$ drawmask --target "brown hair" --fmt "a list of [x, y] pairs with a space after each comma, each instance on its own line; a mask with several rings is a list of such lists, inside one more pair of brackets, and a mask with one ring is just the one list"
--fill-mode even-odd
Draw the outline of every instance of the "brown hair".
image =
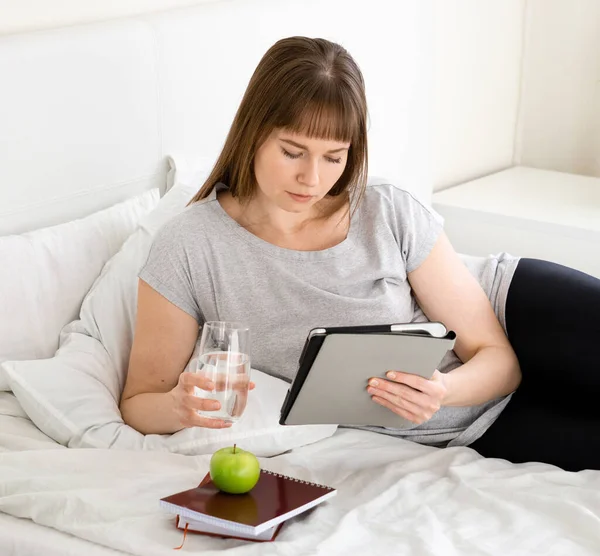
[[257, 185], [253, 167], [255, 154], [274, 129], [281, 128], [310, 137], [351, 143], [343, 174], [330, 191], [328, 195], [337, 196], [347, 192], [353, 205], [357, 206], [364, 193], [367, 179], [367, 111], [363, 76], [355, 61], [342, 46], [320, 38], [291, 37], [277, 41], [265, 54], [254, 71], [228, 134], [222, 151], [205, 183], [190, 202], [196, 202], [209, 196], [218, 182], [228, 184], [231, 194], [243, 204], [253, 198]]

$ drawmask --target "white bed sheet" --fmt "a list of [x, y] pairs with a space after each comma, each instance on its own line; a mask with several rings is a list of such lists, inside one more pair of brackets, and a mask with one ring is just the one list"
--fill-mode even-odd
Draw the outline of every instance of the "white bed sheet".
[[123, 556], [127, 553], [110, 549], [35, 523], [28, 519], [19, 519], [6, 514], [0, 514], [0, 555], [5, 556]]
[[[338, 496], [308, 514], [285, 525], [275, 543], [258, 544], [189, 535], [182, 552], [200, 552], [204, 555], [231, 553], [236, 555], [362, 554], [455, 556], [471, 555], [523, 555], [590, 556], [600, 554], [600, 471], [568, 473], [548, 465], [536, 464], [514, 465], [502, 460], [486, 460], [468, 448], [436, 449], [364, 431], [341, 430], [331, 438], [261, 462], [265, 468], [338, 487]], [[28, 421], [10, 394], [0, 394], [0, 509], [8, 515], [0, 515], [0, 554], [14, 556], [89, 554], [101, 556], [111, 554], [170, 555], [181, 540], [181, 532], [174, 528], [173, 519], [158, 508], [158, 498], [196, 484], [208, 469], [209, 456], [190, 457], [167, 453], [106, 450], [70, 450], [54, 444]]]
[[[36, 523], [29, 519], [17, 518], [0, 512], [0, 556], [83, 556], [112, 556], [125, 554], [111, 549]], [[35, 450], [38, 455], [40, 450], [55, 449], [67, 450], [43, 433], [29, 420], [12, 393], [0, 391], [0, 452]], [[4, 496], [3, 486], [4, 482], [0, 477], [0, 494]]]
[[0, 452], [45, 449], [66, 449], [65, 447], [58, 444], [39, 430], [29, 419], [17, 400], [11, 392], [0, 392]]

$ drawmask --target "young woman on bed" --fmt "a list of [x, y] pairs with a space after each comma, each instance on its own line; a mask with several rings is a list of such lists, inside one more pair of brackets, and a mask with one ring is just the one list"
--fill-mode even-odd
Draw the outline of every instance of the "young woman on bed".
[[456, 352], [444, 360], [430, 381], [397, 371], [387, 379], [365, 386], [373, 401], [416, 423], [410, 431], [376, 430], [433, 446], [470, 445], [482, 454], [518, 462], [543, 461], [569, 469], [600, 468], [600, 420], [593, 410], [600, 387], [600, 372], [592, 347], [600, 336], [600, 319], [592, 318], [593, 308], [600, 309], [600, 280], [549, 262], [503, 256], [489, 258], [479, 284], [452, 248], [436, 215], [403, 189], [386, 183], [365, 187], [367, 171], [367, 111], [362, 73], [344, 48], [324, 40], [297, 37], [280, 40], [265, 54], [253, 75], [213, 171], [186, 211], [171, 220], [158, 234], [140, 276], [137, 321], [128, 375], [120, 406], [125, 421], [142, 433], [171, 433], [188, 426], [226, 428], [227, 423], [198, 416], [194, 409], [216, 409], [217, 402], [193, 397], [193, 384], [200, 385], [200, 376], [183, 372], [196, 342], [199, 324], [206, 320], [244, 320], [253, 330], [253, 366], [271, 374], [292, 380], [307, 333], [312, 327], [438, 320], [457, 333]]

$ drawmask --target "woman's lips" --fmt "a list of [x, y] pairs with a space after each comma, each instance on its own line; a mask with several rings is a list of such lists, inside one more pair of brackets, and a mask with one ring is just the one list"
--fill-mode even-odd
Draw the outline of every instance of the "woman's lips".
[[288, 191], [287, 190], [288, 195], [294, 200], [298, 202], [307, 202], [311, 200], [313, 196], [309, 195], [300, 195], [292, 193]]

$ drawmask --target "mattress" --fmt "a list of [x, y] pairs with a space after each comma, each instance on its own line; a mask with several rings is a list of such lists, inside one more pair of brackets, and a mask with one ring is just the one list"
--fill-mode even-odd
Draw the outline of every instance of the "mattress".
[[[596, 556], [600, 551], [600, 471], [569, 473], [549, 465], [534, 463], [515, 465], [503, 460], [485, 459], [469, 448], [438, 449], [371, 432], [341, 429], [332, 437], [261, 462], [263, 468], [338, 488], [338, 495], [311, 512], [287, 523], [274, 543], [261, 544], [189, 534], [183, 550], [211, 556], [231, 551], [237, 555], [363, 554], [376, 555], [527, 555]], [[172, 518], [158, 507], [158, 498], [195, 485], [208, 469], [209, 456], [185, 456], [163, 452], [67, 449], [44, 436], [27, 418], [11, 393], [0, 393], [0, 514], [0, 555], [28, 556], [133, 554], [141, 556], [170, 555], [183, 538]]]

